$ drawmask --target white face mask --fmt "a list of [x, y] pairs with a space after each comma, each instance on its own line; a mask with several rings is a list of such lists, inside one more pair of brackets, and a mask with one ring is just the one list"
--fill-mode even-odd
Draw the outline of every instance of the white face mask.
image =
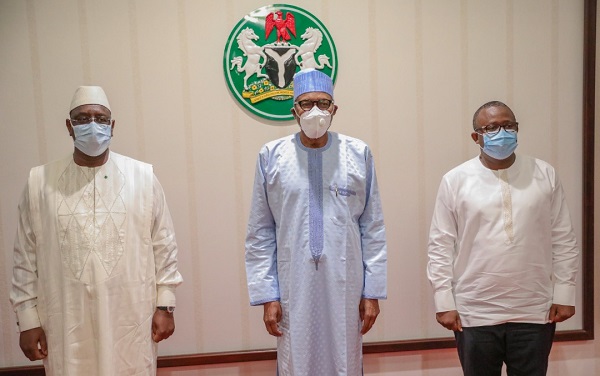
[[103, 153], [108, 147], [110, 143], [112, 135], [112, 129], [110, 125], [104, 125], [93, 122], [89, 122], [91, 123], [72, 126], [75, 138], [75, 147], [85, 154], [94, 157]]
[[321, 137], [325, 134], [331, 123], [332, 117], [330, 112], [326, 110], [321, 110], [315, 105], [311, 110], [303, 113], [300, 117], [300, 125], [302, 130], [307, 137], [313, 139], [317, 139]]

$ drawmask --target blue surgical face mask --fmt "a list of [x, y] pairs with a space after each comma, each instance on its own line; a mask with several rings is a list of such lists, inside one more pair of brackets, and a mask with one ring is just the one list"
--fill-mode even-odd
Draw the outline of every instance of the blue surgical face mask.
[[502, 127], [499, 132], [492, 136], [483, 133], [484, 145], [482, 149], [484, 153], [497, 160], [504, 160], [511, 156], [517, 146], [517, 132], [508, 132]]
[[72, 126], [75, 138], [75, 147], [85, 154], [94, 157], [99, 155], [106, 151], [110, 143], [112, 135], [112, 127], [109, 125], [104, 125], [93, 122], [89, 122], [91, 123]]

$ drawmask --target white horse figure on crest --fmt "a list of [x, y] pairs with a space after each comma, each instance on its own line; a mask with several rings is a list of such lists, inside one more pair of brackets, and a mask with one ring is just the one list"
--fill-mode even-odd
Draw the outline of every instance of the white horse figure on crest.
[[[334, 69], [329, 62], [329, 57], [323, 54], [318, 57], [318, 64], [315, 58], [315, 53], [322, 43], [323, 36], [321, 31], [315, 28], [308, 27], [305, 32], [301, 37], [305, 42], [300, 46], [296, 55], [295, 56], [296, 63], [303, 69], [313, 68], [321, 70], [326, 66], [332, 69]], [[302, 61], [299, 60], [301, 56]]]
[[[250, 27], [248, 27], [240, 32], [236, 39], [237, 39], [239, 49], [242, 50], [247, 58], [246, 62], [242, 67], [243, 59], [240, 55], [231, 60], [231, 70], [237, 67], [237, 72], [240, 73], [245, 72], [244, 83], [244, 89], [247, 90], [248, 86], [247, 82], [249, 77], [256, 73], [258, 78], [268, 78], [268, 75], [262, 73], [262, 68], [266, 62], [267, 58], [263, 51], [263, 47], [257, 45], [252, 41], [259, 39], [259, 38]], [[263, 60], [261, 65], [260, 61], [262, 56]]]

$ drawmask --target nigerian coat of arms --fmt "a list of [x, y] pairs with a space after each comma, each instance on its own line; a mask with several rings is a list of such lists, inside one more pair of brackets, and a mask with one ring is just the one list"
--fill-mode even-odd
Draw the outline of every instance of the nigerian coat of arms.
[[226, 44], [223, 62], [225, 78], [232, 94], [241, 105], [255, 115], [271, 120], [284, 121], [293, 119], [290, 110], [293, 104], [293, 76], [299, 70], [311, 68], [318, 69], [329, 75], [335, 81], [337, 73], [337, 54], [333, 40], [325, 27], [315, 16], [296, 6], [280, 4], [274, 4], [257, 9], [244, 17], [233, 29]]

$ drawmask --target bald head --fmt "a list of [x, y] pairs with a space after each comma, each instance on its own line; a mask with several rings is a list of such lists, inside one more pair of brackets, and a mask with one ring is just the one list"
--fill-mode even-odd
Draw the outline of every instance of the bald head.
[[483, 110], [494, 107], [498, 107], [507, 109], [512, 115], [513, 119], [516, 119], [512, 110], [504, 103], [500, 101], [491, 101], [484, 104], [478, 108], [474, 114], [472, 122], [473, 128], [474, 130], [478, 128], [476, 122], [477, 124], [477, 119], [479, 115]]

